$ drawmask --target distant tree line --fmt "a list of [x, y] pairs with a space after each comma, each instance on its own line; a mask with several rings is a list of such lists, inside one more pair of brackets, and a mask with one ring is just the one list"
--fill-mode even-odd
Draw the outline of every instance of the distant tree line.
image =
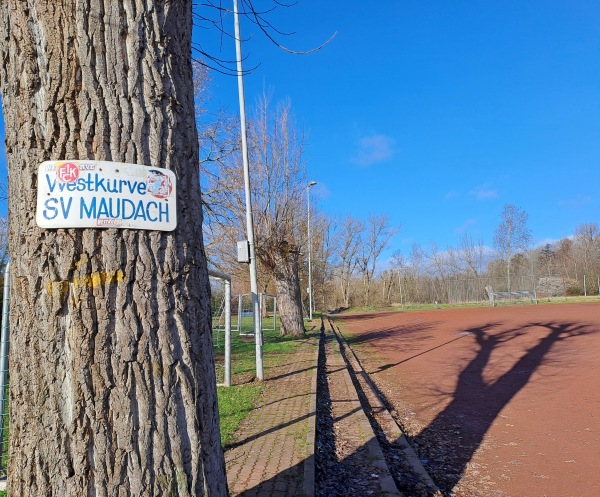
[[[486, 287], [499, 291], [535, 290], [538, 298], [566, 296], [598, 295], [600, 276], [600, 230], [597, 223], [587, 223], [577, 226], [572, 236], [535, 248], [529, 246], [531, 237], [526, 227], [509, 250], [506, 243], [496, 242], [493, 250], [467, 233], [461, 237], [457, 246], [441, 249], [434, 241], [425, 247], [416, 243], [407, 254], [396, 250], [386, 267], [369, 280], [369, 291], [365, 292], [365, 281], [360, 258], [366, 249], [363, 223], [348, 217], [336, 230], [335, 241], [328, 249], [316, 252], [323, 257], [318, 264], [317, 282], [321, 282], [316, 289], [320, 294], [323, 307], [328, 308], [359, 306], [404, 306], [412, 304], [459, 303], [483, 301], [488, 299]], [[495, 240], [506, 227], [503, 218], [496, 231]], [[326, 239], [332, 235], [328, 233], [322, 239]], [[379, 242], [387, 242], [384, 237]]]

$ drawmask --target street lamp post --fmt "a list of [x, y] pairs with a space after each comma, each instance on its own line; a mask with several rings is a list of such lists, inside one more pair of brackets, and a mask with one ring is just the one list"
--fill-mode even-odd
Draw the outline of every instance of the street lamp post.
[[255, 248], [249, 172], [249, 165], [247, 143], [244, 89], [243, 78], [242, 56], [240, 27], [237, 0], [233, 0], [235, 39], [236, 43], [237, 71], [239, 100], [243, 167], [244, 177], [246, 216], [246, 224], [249, 249], [249, 255], [250, 263], [249, 265], [254, 325], [256, 362], [256, 372], [258, 380], [264, 380], [263, 367], [263, 342], [261, 326], [261, 320], [259, 304]]
[[310, 232], [310, 188], [318, 183], [315, 181], [311, 181], [307, 186], [307, 225], [308, 247], [308, 282], [309, 304], [309, 320], [312, 321], [313, 305], [312, 285], [311, 262], [311, 252], [312, 244]]

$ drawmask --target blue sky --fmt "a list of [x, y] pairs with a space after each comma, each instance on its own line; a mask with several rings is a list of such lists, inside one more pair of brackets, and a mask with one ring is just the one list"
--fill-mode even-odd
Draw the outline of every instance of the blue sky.
[[[293, 50], [311, 49], [338, 32], [332, 43], [312, 55], [291, 55], [281, 51], [264, 39], [250, 22], [242, 22], [246, 66], [261, 65], [245, 79], [248, 108], [265, 87], [273, 92], [274, 100], [290, 98], [298, 123], [308, 135], [309, 176], [320, 184], [312, 191], [321, 197], [319, 207], [327, 213], [365, 217], [370, 213], [387, 214], [395, 225], [403, 225], [391, 248], [408, 252], [412, 244], [436, 241], [440, 247], [456, 245], [459, 235], [466, 231], [490, 245], [504, 203], [516, 204], [529, 213], [529, 225], [536, 243], [568, 237], [581, 222], [600, 222], [600, 29], [600, 3], [589, 1], [382, 1], [374, 5], [365, 1], [321, 2], [301, 0], [295, 8], [277, 10], [270, 19], [282, 30], [295, 31], [296, 35], [278, 39]], [[236, 78], [214, 75], [213, 103], [237, 112]], [[205, 30], [196, 34], [205, 49], [214, 49]], [[233, 42], [225, 40], [231, 48], [220, 53], [233, 58]]]
[[[281, 31], [295, 31], [295, 36], [277, 38], [293, 50], [310, 50], [338, 32], [331, 44], [311, 55], [291, 55], [276, 48], [248, 21], [241, 23], [247, 67], [261, 65], [244, 79], [249, 110], [265, 88], [273, 93], [274, 100], [290, 98], [299, 125], [308, 135], [307, 155], [310, 178], [319, 183], [312, 192], [320, 198], [319, 207], [327, 213], [365, 218], [370, 214], [387, 214], [393, 224], [403, 226], [389, 250], [409, 251], [412, 244], [436, 241], [441, 248], [456, 245], [460, 233], [467, 232], [489, 244], [504, 203], [516, 204], [529, 213], [529, 224], [536, 244], [570, 235], [579, 223], [600, 221], [600, 4], [596, 1], [381, 1], [376, 4], [357, 0], [323, 2], [300, 0], [296, 7], [277, 9], [269, 18]], [[237, 112], [237, 79], [214, 74], [211, 104]], [[208, 51], [224, 58], [234, 59], [234, 42], [225, 36], [221, 53], [218, 32], [196, 29], [195, 39]]]

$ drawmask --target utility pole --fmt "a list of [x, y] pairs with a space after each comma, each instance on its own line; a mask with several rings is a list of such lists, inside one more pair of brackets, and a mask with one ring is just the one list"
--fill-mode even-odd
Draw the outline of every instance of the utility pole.
[[308, 282], [309, 304], [309, 320], [312, 321], [313, 307], [312, 282], [311, 265], [311, 254], [312, 244], [310, 230], [310, 188], [316, 185], [318, 183], [315, 181], [311, 181], [307, 186], [307, 225], [308, 247]]
[[249, 245], [249, 255], [250, 261], [249, 266], [253, 313], [256, 356], [256, 373], [257, 379], [262, 381], [264, 379], [263, 368], [263, 343], [261, 325], [261, 319], [259, 305], [254, 233], [249, 172], [249, 166], [247, 140], [244, 87], [243, 76], [241, 40], [238, 7], [238, 0], [233, 0], [233, 6], [236, 44], [237, 72], [240, 113], [241, 136], [245, 193], [246, 219], [247, 236]]

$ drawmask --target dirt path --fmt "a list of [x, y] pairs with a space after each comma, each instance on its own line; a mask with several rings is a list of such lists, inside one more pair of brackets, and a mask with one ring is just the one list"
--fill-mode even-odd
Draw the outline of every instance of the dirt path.
[[344, 316], [340, 318], [364, 367], [386, 397], [436, 483], [448, 495], [460, 496], [547, 497], [600, 497], [600, 305], [595, 304], [550, 305]]

